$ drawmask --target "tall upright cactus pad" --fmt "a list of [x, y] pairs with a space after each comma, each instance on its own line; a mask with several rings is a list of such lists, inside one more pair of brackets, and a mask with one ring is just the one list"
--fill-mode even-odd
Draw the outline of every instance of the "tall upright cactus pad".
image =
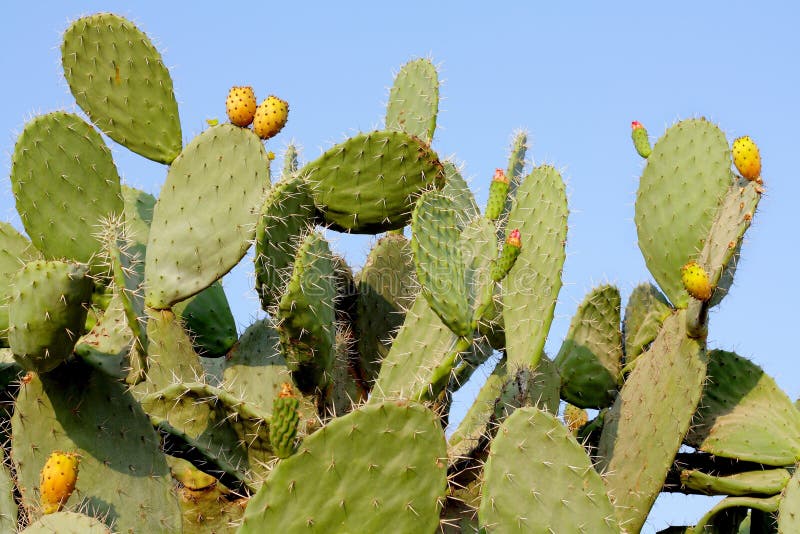
[[418, 59], [406, 63], [397, 74], [390, 92], [386, 113], [386, 129], [402, 131], [419, 138], [430, 144], [433, 138], [437, 118], [439, 98], [439, 81], [435, 66], [427, 59]]
[[286, 355], [288, 365], [300, 390], [311, 394], [317, 388], [323, 389], [329, 380], [334, 359], [335, 321], [334, 300], [336, 296], [333, 260], [329, 246], [321, 234], [313, 231], [305, 237], [297, 252], [292, 275], [279, 302], [276, 316], [281, 343]]
[[716, 350], [709, 352], [708, 374], [709, 378], [693, 424], [686, 437], [687, 443], [698, 449], [718, 456], [778, 466], [790, 465], [800, 462], [800, 413], [793, 405], [789, 398], [759, 366], [732, 352]]
[[505, 200], [505, 204], [500, 216], [500, 223], [498, 226], [498, 240], [504, 239], [506, 231], [506, 224], [510, 213], [514, 205], [517, 190], [522, 183], [525, 177], [526, 160], [528, 145], [527, 133], [523, 131], [514, 133], [511, 143], [507, 168], [505, 175], [509, 182], [509, 190]]
[[730, 152], [725, 136], [718, 127], [704, 119], [693, 119], [680, 122], [670, 128], [654, 147], [641, 177], [635, 208], [635, 216], [639, 245], [649, 270], [673, 305], [680, 308], [686, 307], [690, 298], [681, 281], [680, 268], [691, 259], [695, 259], [707, 238], [719, 204], [733, 182]]
[[388, 233], [374, 245], [368, 256], [364, 266], [357, 276], [358, 296], [355, 329], [357, 333], [358, 352], [368, 381], [372, 381], [378, 377], [381, 362], [389, 352], [393, 338], [404, 321], [406, 310], [412, 306], [417, 287], [416, 274], [409, 242], [405, 237]]
[[620, 313], [621, 301], [619, 291], [615, 286], [605, 285], [592, 290], [586, 297], [573, 318], [569, 331], [555, 360], [561, 379], [561, 396], [567, 401], [582, 408], [602, 408], [611, 404], [618, 390], [622, 358], [622, 345], [620, 327]]
[[796, 469], [792, 477], [789, 482], [783, 490], [778, 510], [778, 534], [789, 534], [800, 531], [800, 469]]
[[9, 470], [5, 450], [0, 455], [0, 462], [3, 462], [0, 466], [0, 529], [7, 532], [13, 532], [17, 529], [19, 512], [17, 504], [15, 500], [15, 482]]
[[422, 288], [422, 293], [432, 308], [449, 328], [460, 338], [472, 333], [472, 303], [466, 283], [466, 276], [456, 212], [451, 199], [440, 191], [430, 191], [421, 196], [413, 212], [412, 223], [413, 236], [411, 242], [418, 279]]
[[618, 395], [612, 408], [606, 415], [598, 451], [606, 485], [615, 507], [620, 526], [630, 532], [637, 532], [642, 526], [651, 507], [662, 487], [669, 469], [694, 416], [706, 377], [706, 358], [704, 346], [701, 342], [686, 335], [686, 312], [679, 311], [666, 320], [660, 333], [648, 351], [640, 356], [636, 366]]
[[8, 312], [8, 299], [12, 292], [12, 281], [15, 274], [25, 263], [38, 259], [40, 255], [27, 238], [20, 234], [14, 227], [7, 223], [0, 221], [0, 346], [7, 346]]
[[443, 162], [446, 182], [441, 191], [453, 200], [457, 212], [460, 220], [460, 226], [464, 226], [466, 222], [472, 220], [480, 215], [480, 210], [474, 196], [467, 183], [464, 179], [455, 163], [451, 161]]
[[626, 306], [623, 323], [624, 350], [626, 364], [634, 361], [656, 337], [664, 321], [672, 314], [672, 309], [663, 294], [653, 284], [645, 283], [637, 286], [632, 292]]
[[504, 281], [502, 293], [506, 344], [509, 363], [525, 365], [535, 367], [540, 357], [553, 317], [557, 297], [561, 287], [561, 273], [566, 256], [565, 251], [568, 209], [564, 182], [556, 169], [550, 166], [538, 166], [526, 177], [517, 189], [514, 206], [509, 215], [507, 229], [520, 229], [522, 243], [521, 252], [515, 264]]
[[[35, 118], [27, 123], [17, 141], [12, 159], [11, 180], [17, 209], [24, 227], [33, 244], [49, 259], [69, 259], [87, 263], [101, 248], [101, 243], [92, 237], [100, 231], [100, 220], [114, 214], [121, 215], [123, 208], [119, 177], [110, 152], [97, 131], [77, 115], [63, 112], [53, 112]], [[80, 206], [79, 213], [74, 212]]]
[[260, 139], [249, 130], [224, 123], [206, 130], [195, 138], [172, 163], [153, 214], [145, 267], [146, 304], [151, 308], [164, 309], [201, 291], [223, 276], [241, 260], [251, 243], [259, 211], [269, 184], [269, 160]]
[[256, 229], [255, 254], [254, 259], [257, 291], [261, 300], [262, 309], [269, 311], [276, 305], [290, 275], [297, 248], [301, 241], [315, 221], [315, 208], [307, 184], [299, 175], [288, 175], [275, 185], [270, 192], [262, 208]]
[[92, 292], [93, 284], [85, 265], [58, 261], [46, 261], [40, 260], [29, 263], [15, 275], [9, 308], [9, 344], [17, 361], [28, 370], [45, 373], [54, 369], [69, 357], [83, 329]]
[[170, 164], [180, 152], [182, 140], [178, 109], [169, 72], [149, 38], [131, 22], [116, 15], [104, 13], [81, 18], [72, 23], [65, 33], [61, 49], [64, 74], [76, 101], [101, 131], [130, 150], [155, 161]]
[[444, 436], [438, 418], [421, 405], [388, 402], [367, 406], [336, 419], [304, 440], [296, 454], [279, 463], [249, 503], [240, 533], [272, 531], [279, 532], [378, 532], [390, 527], [392, 532], [405, 533], [434, 532], [439, 522], [439, 513], [446, 488], [446, 456]]
[[183, 321], [187, 330], [190, 334], [196, 351], [200, 354], [206, 356], [224, 356], [237, 340], [238, 336], [235, 321], [221, 282], [217, 281], [199, 293], [179, 303], [174, 307], [174, 311]]
[[176, 382], [190, 382], [200, 380], [205, 372], [198, 355], [194, 350], [189, 336], [172, 310], [154, 311], [149, 309], [148, 313], [147, 330], [149, 339], [147, 357], [147, 380], [136, 386], [138, 393], [150, 392], [161, 389]]
[[117, 531], [154, 532], [180, 532], [180, 510], [171, 490], [170, 474], [156, 434], [140, 406], [122, 384], [80, 362], [61, 367], [57, 376], [40, 375], [32, 377], [20, 390], [12, 422], [12, 455], [16, 469], [18, 485], [26, 511], [34, 518], [39, 517], [38, 490], [40, 472], [50, 452], [56, 450], [75, 452], [81, 456], [80, 469], [75, 492], [66, 503], [67, 509], [77, 508], [81, 502], [88, 513], [100, 517]]
[[319, 158], [303, 167], [300, 172], [308, 181], [317, 207], [328, 224], [334, 229], [356, 233], [375, 233], [400, 228], [407, 224], [418, 195], [426, 188], [443, 186], [445, 178], [443, 168], [435, 152], [419, 140], [401, 132], [377, 131], [372, 133], [360, 134], [330, 149]]
[[501, 426], [493, 442], [485, 468], [479, 517], [481, 525], [489, 533], [572, 532], [601, 533], [619, 533], [620, 529], [614, 517], [614, 510], [607, 496], [600, 476], [594, 469], [591, 460], [583, 448], [555, 416], [535, 408], [522, 408], [515, 411]]

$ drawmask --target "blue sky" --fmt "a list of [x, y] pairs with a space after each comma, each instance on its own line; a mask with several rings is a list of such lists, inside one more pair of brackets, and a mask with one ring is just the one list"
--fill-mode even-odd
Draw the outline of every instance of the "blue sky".
[[[767, 190], [746, 240], [733, 291], [711, 317], [709, 345], [736, 351], [760, 364], [794, 400], [800, 395], [800, 371], [797, 346], [784, 336], [796, 329], [795, 306], [800, 299], [797, 277], [800, 186], [797, 174], [797, 127], [800, 123], [797, 6], [787, 1], [758, 6], [751, 2], [671, 2], [660, 8], [643, 2], [597, 3], [580, 7], [553, 2], [538, 7], [532, 2], [493, 2], [491, 8], [457, 2], [276, 3], [238, 3], [236, 8], [215, 3], [125, 2], [26, 2], [4, 7], [0, 45], [5, 83], [0, 86], [0, 149], [4, 176], [0, 190], [0, 217], [19, 226], [7, 178], [15, 137], [32, 114], [75, 106], [60, 70], [60, 35], [70, 20], [95, 11], [111, 11], [130, 18], [156, 42], [173, 76], [186, 141], [203, 129], [206, 117], [224, 118], [224, 100], [230, 85], [253, 85], [260, 100], [272, 93], [290, 101], [289, 125], [267, 147], [279, 154], [291, 139], [302, 145], [306, 162], [348, 135], [380, 127], [392, 75], [407, 59], [430, 56], [440, 68], [442, 104], [433, 149], [463, 162], [480, 203], [484, 203], [494, 167], [504, 167], [512, 131], [529, 130], [533, 162], [555, 164], [567, 180], [571, 213], [564, 281], [547, 350], [556, 353], [579, 301], [596, 283], [617, 283], [625, 299], [636, 284], [650, 279], [637, 245], [632, 209], [642, 162], [630, 146], [630, 120], [641, 120], [655, 139], [677, 119], [704, 116], [718, 123], [730, 139], [750, 134], [760, 147]], [[156, 194], [167, 170], [110, 143], [122, 176], [129, 183]], [[259, 313], [245, 264], [226, 277], [225, 286], [241, 330]], [[706, 505], [693, 506], [681, 497], [660, 502], [646, 529], [664, 529], [666, 518], [691, 523]], [[362, 264], [371, 239], [348, 237], [333, 241], [355, 267]]]

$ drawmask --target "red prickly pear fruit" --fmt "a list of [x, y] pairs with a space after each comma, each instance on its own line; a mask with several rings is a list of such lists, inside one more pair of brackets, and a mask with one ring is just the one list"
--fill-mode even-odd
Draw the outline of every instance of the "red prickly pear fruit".
[[246, 86], [235, 86], [230, 89], [226, 102], [226, 113], [231, 123], [237, 126], [246, 127], [250, 125], [253, 121], [256, 111], [257, 104], [255, 95], [252, 87]]
[[285, 125], [288, 119], [289, 108], [288, 103], [276, 97], [271, 95], [259, 105], [255, 112], [253, 127], [255, 133], [262, 139], [268, 139], [277, 135]]
[[757, 146], [749, 136], [744, 136], [736, 139], [733, 144], [733, 161], [736, 168], [744, 178], [760, 183], [761, 167], [761, 160], [759, 150]]
[[285, 459], [294, 452], [294, 443], [299, 422], [299, 402], [290, 383], [283, 383], [279, 394], [273, 402], [273, 409], [270, 424], [270, 441], [273, 452], [278, 458]]
[[488, 201], [485, 215], [488, 220], [494, 221], [499, 217], [502, 212], [510, 186], [509, 181], [502, 169], [496, 169], [492, 180], [490, 186]]
[[643, 158], [648, 158], [652, 151], [652, 150], [648, 136], [647, 131], [639, 121], [632, 121], [631, 125], [632, 129], [632, 139], [637, 153]]
[[709, 276], [703, 268], [697, 262], [691, 261], [684, 265], [681, 269], [681, 276], [683, 284], [689, 294], [694, 298], [704, 302], [710, 300], [713, 290]]
[[521, 250], [521, 235], [519, 229], [513, 229], [509, 234], [500, 256], [493, 265], [492, 272], [492, 279], [497, 283], [505, 277], [514, 265]]
[[49, 457], [41, 471], [40, 480], [40, 494], [43, 514], [50, 514], [60, 511], [73, 492], [77, 481], [79, 460], [79, 455], [75, 453], [66, 453], [59, 451], [54, 451]]

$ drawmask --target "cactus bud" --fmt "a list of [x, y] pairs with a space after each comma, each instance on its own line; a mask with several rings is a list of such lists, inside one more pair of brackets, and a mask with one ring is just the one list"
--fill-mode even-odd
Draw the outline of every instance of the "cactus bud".
[[230, 89], [226, 102], [226, 112], [231, 123], [237, 126], [246, 127], [250, 125], [254, 118], [256, 111], [256, 98], [252, 87], [246, 86], [235, 86]]
[[513, 266], [521, 250], [521, 235], [519, 229], [514, 229], [509, 233], [499, 259], [494, 264], [492, 270], [492, 278], [496, 283], [504, 278]]
[[743, 177], [751, 181], [756, 181], [760, 183], [759, 179], [761, 172], [761, 160], [759, 150], [757, 146], [748, 135], [735, 139], [733, 146], [733, 157], [734, 165]]
[[299, 401], [294, 392], [290, 383], [282, 383], [279, 395], [274, 399], [273, 406], [272, 416], [270, 424], [270, 441], [272, 449], [275, 455], [282, 459], [286, 458], [292, 454], [294, 450], [294, 440], [296, 435], [299, 419], [298, 409], [299, 407]]
[[78, 474], [79, 456], [75, 453], [66, 453], [59, 451], [54, 451], [49, 457], [41, 471], [40, 482], [40, 492], [43, 514], [50, 514], [60, 511], [75, 489]]
[[509, 188], [509, 181], [502, 169], [496, 169], [490, 186], [489, 195], [486, 211], [486, 218], [492, 221], [496, 220], [500, 215], [504, 207]]
[[708, 275], [704, 269], [696, 262], [692, 261], [681, 267], [681, 276], [684, 286], [689, 294], [696, 299], [703, 301], [709, 300], [711, 296], [713, 288]]
[[262, 139], [268, 139], [277, 135], [285, 125], [288, 119], [289, 108], [288, 103], [276, 97], [271, 95], [259, 105], [255, 112], [253, 127], [254, 132]]
[[632, 121], [631, 125], [632, 129], [632, 139], [636, 150], [639, 155], [644, 158], [648, 158], [652, 151], [648, 136], [647, 131], [639, 121]]

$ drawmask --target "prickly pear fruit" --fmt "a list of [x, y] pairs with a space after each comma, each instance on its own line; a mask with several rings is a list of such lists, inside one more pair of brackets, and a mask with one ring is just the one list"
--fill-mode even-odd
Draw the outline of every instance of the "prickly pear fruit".
[[588, 413], [583, 409], [568, 403], [565, 407], [563, 418], [568, 429], [574, 436], [588, 421]]
[[509, 179], [505, 175], [503, 169], [496, 169], [490, 186], [489, 195], [485, 217], [492, 221], [496, 220], [500, 215], [505, 205], [507, 195], [510, 185]]
[[60, 511], [75, 489], [78, 474], [79, 456], [75, 453], [66, 453], [59, 451], [54, 451], [49, 457], [41, 472], [40, 485], [40, 491], [43, 514], [50, 514]]
[[256, 112], [257, 104], [255, 95], [251, 86], [235, 86], [230, 89], [226, 102], [226, 112], [231, 123], [237, 126], [246, 127], [252, 123]]
[[513, 229], [509, 234], [500, 256], [493, 266], [492, 271], [492, 278], [496, 283], [504, 278], [513, 266], [521, 250], [521, 235], [519, 229]]
[[738, 137], [734, 142], [732, 150], [734, 165], [743, 177], [752, 181], [754, 180], [758, 181], [761, 173], [761, 160], [759, 150], [757, 146], [749, 136]]
[[271, 95], [260, 104], [256, 110], [253, 125], [254, 132], [262, 139], [268, 139], [276, 135], [286, 124], [288, 117], [289, 108], [288, 103], [274, 96]]
[[299, 421], [299, 400], [296, 396], [290, 383], [283, 383], [279, 394], [275, 399], [273, 403], [273, 408], [270, 426], [270, 438], [271, 446], [275, 455], [282, 459], [286, 458], [292, 454], [294, 449], [294, 441]]
[[652, 151], [647, 131], [639, 121], [632, 121], [631, 125], [632, 129], [632, 139], [636, 150], [639, 155], [644, 158], [648, 158]]
[[704, 269], [696, 262], [692, 261], [681, 267], [681, 275], [683, 284], [689, 294], [693, 297], [701, 301], [706, 301], [710, 299], [713, 288], [708, 275]]

